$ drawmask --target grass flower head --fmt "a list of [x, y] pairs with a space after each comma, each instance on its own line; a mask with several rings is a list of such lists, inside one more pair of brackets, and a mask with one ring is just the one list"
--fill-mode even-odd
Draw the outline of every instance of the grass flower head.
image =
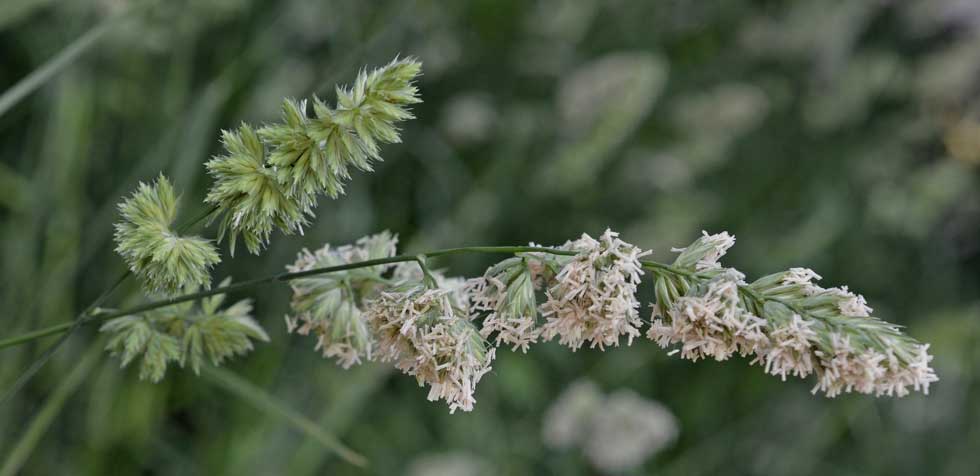
[[169, 180], [161, 174], [153, 184], [140, 183], [136, 191], [118, 206], [123, 220], [115, 225], [116, 250], [126, 261], [131, 271], [142, 280], [145, 288], [151, 292], [174, 294], [186, 287], [210, 287], [210, 269], [221, 260], [211, 241], [195, 236], [181, 236], [172, 229], [177, 213], [177, 197]]

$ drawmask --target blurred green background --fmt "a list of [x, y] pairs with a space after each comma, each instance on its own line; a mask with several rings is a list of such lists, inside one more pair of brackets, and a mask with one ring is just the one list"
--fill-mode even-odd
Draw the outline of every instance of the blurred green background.
[[[691, 363], [668, 355], [647, 339], [605, 353], [540, 344], [526, 355], [503, 350], [478, 389], [476, 410], [452, 415], [409, 378], [372, 363], [346, 372], [311, 350], [311, 339], [285, 334], [288, 287], [272, 286], [250, 296], [273, 341], [225, 367], [338, 437], [371, 461], [368, 470], [349, 465], [291, 426], [231, 394], [214, 380], [173, 367], [160, 385], [147, 384], [103, 354], [95, 327], [80, 330], [28, 386], [0, 409], [0, 458], [19, 461], [25, 474], [604, 474], [581, 449], [545, 445], [541, 430], [553, 402], [572, 382], [585, 377], [606, 393], [628, 390], [664, 405], [677, 417], [678, 438], [627, 474], [974, 474], [980, 463], [980, 18], [979, 4], [968, 0], [783, 2], [779, 1], [352, 1], [168, 0], [144, 5], [119, 0], [0, 0], [0, 90], [6, 90], [67, 48], [79, 54], [0, 116], [0, 230], [2, 242], [0, 338], [66, 321], [98, 295], [124, 267], [111, 242], [116, 203], [140, 181], [165, 171], [183, 192], [184, 210], [193, 215], [210, 183], [202, 164], [219, 150], [219, 129], [276, 119], [282, 97], [332, 96], [334, 84], [350, 82], [360, 67], [382, 65], [397, 54], [418, 56], [424, 64], [418, 119], [405, 124], [402, 144], [387, 147], [375, 174], [357, 174], [341, 200], [321, 202], [315, 225], [303, 236], [276, 236], [265, 254], [227, 259], [215, 273], [242, 279], [280, 272], [301, 248], [346, 242], [386, 228], [399, 234], [407, 252], [455, 245], [556, 243], [611, 227], [664, 261], [703, 230], [727, 230], [739, 237], [726, 262], [753, 277], [792, 266], [809, 266], [823, 275], [825, 286], [847, 284], [866, 296], [878, 315], [931, 344], [940, 379], [930, 395], [893, 399], [849, 395], [831, 400], [808, 393], [812, 382], [780, 381], [742, 360]], [[0, 388], [6, 388], [54, 339], [0, 351]], [[452, 274], [479, 275], [493, 257], [471, 255], [438, 262]], [[141, 299], [131, 283], [110, 300], [113, 307]]]

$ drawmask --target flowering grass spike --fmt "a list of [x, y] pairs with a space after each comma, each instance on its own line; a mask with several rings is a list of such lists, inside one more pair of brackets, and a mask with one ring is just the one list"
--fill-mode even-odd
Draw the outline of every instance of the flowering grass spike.
[[265, 149], [254, 130], [246, 124], [242, 124], [237, 131], [222, 131], [222, 140], [227, 154], [208, 161], [206, 167], [215, 182], [205, 199], [207, 203], [217, 206], [223, 216], [218, 233], [219, 241], [228, 235], [233, 256], [237, 237], [240, 233], [250, 253], [257, 254], [267, 243], [274, 227], [286, 234], [300, 232], [309, 224], [307, 216], [312, 215], [312, 202], [284, 192], [277, 181], [275, 171], [265, 164]]
[[268, 125], [258, 130], [259, 136], [272, 148], [267, 162], [277, 170], [278, 179], [288, 193], [302, 201], [316, 201], [310, 197], [323, 193], [335, 198], [344, 192], [344, 181], [350, 178], [350, 168], [372, 171], [371, 163], [380, 159], [379, 144], [400, 142], [396, 123], [413, 118], [407, 107], [420, 102], [414, 81], [421, 73], [421, 64], [413, 58], [398, 59], [370, 73], [361, 71], [351, 89], [337, 87], [337, 105], [334, 109], [315, 97], [313, 103], [314, 117], [308, 117], [307, 101], [286, 100], [283, 105], [283, 123]]
[[[250, 300], [242, 300], [224, 309], [220, 307], [226, 298], [222, 293], [201, 300], [199, 304], [188, 302], [152, 310], [139, 314], [122, 316], [109, 321], [101, 327], [100, 331], [111, 335], [106, 348], [113, 354], [121, 356], [122, 366], [126, 366], [137, 357], [141, 357], [140, 378], [156, 382], [162, 379], [170, 363], [178, 363], [181, 367], [188, 366], [197, 374], [206, 359], [216, 366], [233, 356], [244, 354], [252, 350], [254, 340], [269, 341], [268, 336], [251, 315], [252, 307]], [[227, 279], [220, 284], [226, 287], [231, 281]]]
[[138, 276], [148, 291], [175, 294], [185, 287], [197, 286], [210, 287], [210, 269], [221, 260], [211, 241], [195, 236], [181, 236], [171, 228], [177, 215], [177, 198], [170, 181], [161, 174], [154, 184], [140, 183], [136, 191], [118, 206], [123, 220], [115, 225], [116, 250], [127, 262], [131, 271]]
[[565, 263], [546, 292], [547, 300], [542, 306], [541, 311], [546, 320], [542, 330], [543, 338], [548, 339], [558, 336], [561, 344], [567, 345], [574, 351], [587, 342], [593, 347], [619, 346], [620, 336], [625, 336], [629, 345], [640, 333], [641, 322], [638, 310], [640, 305], [635, 296], [643, 269], [639, 259], [651, 253], [619, 240], [617, 232], [608, 230], [597, 240], [584, 233], [580, 239], [565, 244], [562, 249], [577, 252], [575, 256]]

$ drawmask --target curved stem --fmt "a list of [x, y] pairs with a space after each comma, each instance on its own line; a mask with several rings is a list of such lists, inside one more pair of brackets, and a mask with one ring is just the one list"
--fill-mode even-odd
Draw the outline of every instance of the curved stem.
[[[124, 283], [132, 274], [131, 270], [126, 270], [114, 281], [112, 285], [101, 294], [71, 321], [0, 341], [0, 349], [29, 342], [47, 336], [63, 334], [55, 343], [48, 348], [19, 376], [15, 382], [0, 395], [0, 405], [4, 404], [26, 384], [51, 358], [77, 329], [92, 320], [94, 314], [116, 289]], [[205, 219], [217, 210], [215, 206], [192, 218], [178, 227], [178, 232], [183, 233]]]
[[[367, 267], [419, 260], [419, 256], [430, 258], [467, 253], [497, 253], [506, 254], [529, 253], [543, 253], [566, 256], [575, 256], [575, 252], [544, 247], [522, 246], [474, 246], [443, 249], [417, 254], [408, 254], [296, 272], [286, 272], [236, 283], [212, 289], [154, 301], [127, 309], [104, 312], [85, 313], [76, 321], [64, 323], [41, 329], [0, 341], [0, 349], [17, 345], [43, 337], [62, 333], [75, 326], [144, 312], [185, 302], [198, 300], [210, 296], [248, 289], [274, 282], [285, 282], [306, 277]], [[651, 261], [643, 261], [644, 266], [649, 266], [671, 272], [682, 274], [682, 270], [678, 270], [668, 265]]]

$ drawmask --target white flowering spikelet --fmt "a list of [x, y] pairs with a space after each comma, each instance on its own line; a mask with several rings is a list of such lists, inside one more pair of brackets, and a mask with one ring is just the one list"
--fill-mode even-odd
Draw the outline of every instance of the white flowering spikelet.
[[769, 322], [768, 327], [769, 346], [762, 351], [758, 352], [752, 363], [761, 363], [768, 374], [779, 376], [784, 382], [788, 374], [801, 378], [806, 377], [814, 372], [816, 359], [812, 351], [813, 343], [817, 341], [817, 334], [813, 328], [813, 322], [803, 318], [798, 314], [779, 304], [773, 303], [766, 306], [766, 315]]
[[702, 231], [703, 236], [687, 247], [683, 248], [672, 248], [672, 251], [680, 253], [672, 266], [699, 271], [721, 268], [719, 261], [735, 243], [735, 237], [725, 232], [710, 235], [706, 231]]
[[583, 450], [592, 465], [604, 473], [617, 473], [630, 470], [640, 466], [651, 457], [675, 441], [679, 433], [677, 419], [668, 408], [658, 402], [644, 398], [630, 390], [618, 390], [607, 397], [592, 419]]
[[[286, 317], [287, 330], [303, 335], [313, 334], [317, 337], [316, 348], [327, 358], [335, 357], [340, 365], [345, 369], [372, 357], [373, 338], [363, 315], [361, 302], [365, 296], [373, 292], [382, 274], [391, 265], [378, 265], [339, 272], [322, 274], [291, 280], [293, 295], [291, 306], [295, 315]], [[398, 238], [386, 232], [359, 239], [355, 244], [333, 248], [328, 244], [315, 252], [304, 249], [299, 255], [295, 264], [286, 267], [289, 272], [298, 272], [395, 256]]]
[[562, 250], [575, 251], [576, 255], [567, 261], [555, 277], [555, 282], [546, 292], [547, 300], [541, 307], [541, 311], [546, 320], [542, 328], [542, 337], [547, 341], [559, 335], [559, 342], [575, 351], [588, 341], [594, 347], [618, 346], [621, 336], [627, 336], [627, 343], [631, 344], [633, 338], [640, 335], [639, 328], [642, 324], [638, 314], [639, 303], [635, 296], [637, 286], [640, 282], [643, 272], [640, 258], [650, 253], [620, 240], [616, 232], [608, 230], [597, 240], [584, 233], [580, 239], [563, 245]]
[[484, 374], [488, 372], [496, 350], [489, 346], [469, 319], [468, 312], [458, 306], [452, 289], [427, 286], [417, 282], [383, 292], [368, 305], [365, 315], [377, 340], [376, 354], [379, 360], [393, 362], [396, 368], [415, 377], [421, 386], [428, 384], [430, 388], [428, 399], [432, 401], [441, 399], [448, 402], [451, 414], [457, 409], [471, 411], [476, 401], [474, 397], [476, 386]]
[[745, 276], [730, 268], [721, 274], [692, 290], [687, 295], [677, 298], [669, 308], [666, 316], [656, 315], [646, 335], [664, 348], [677, 343], [682, 345], [680, 351], [681, 357], [694, 361], [710, 357], [722, 362], [737, 352], [744, 356], [754, 352], [769, 341], [763, 331], [766, 321], [750, 313], [741, 304], [737, 286]]
[[481, 334], [485, 339], [494, 334], [496, 346], [502, 343], [514, 346], [512, 350], [520, 349], [526, 353], [529, 346], [537, 341], [541, 331], [536, 322], [537, 314], [536, 288], [534, 276], [528, 263], [534, 258], [515, 257], [503, 261], [488, 269], [482, 277], [472, 279], [467, 282], [468, 294], [471, 299], [471, 310], [479, 313], [486, 312], [481, 329]]
[[822, 391], [829, 397], [852, 392], [893, 396], [906, 396], [910, 388], [927, 394], [930, 384], [939, 379], [929, 364], [933, 357], [928, 354], [928, 344], [923, 344], [902, 333], [899, 327], [873, 317], [864, 297], [850, 292], [846, 287], [825, 289], [813, 283], [821, 277], [805, 267], [792, 269], [764, 277], [749, 285], [756, 292], [770, 300], [764, 307], [769, 326], [770, 346], [763, 352], [759, 352], [754, 362], [764, 363], [767, 372], [784, 378], [788, 374], [804, 377], [812, 373], [817, 374], [817, 382], [812, 391]]

